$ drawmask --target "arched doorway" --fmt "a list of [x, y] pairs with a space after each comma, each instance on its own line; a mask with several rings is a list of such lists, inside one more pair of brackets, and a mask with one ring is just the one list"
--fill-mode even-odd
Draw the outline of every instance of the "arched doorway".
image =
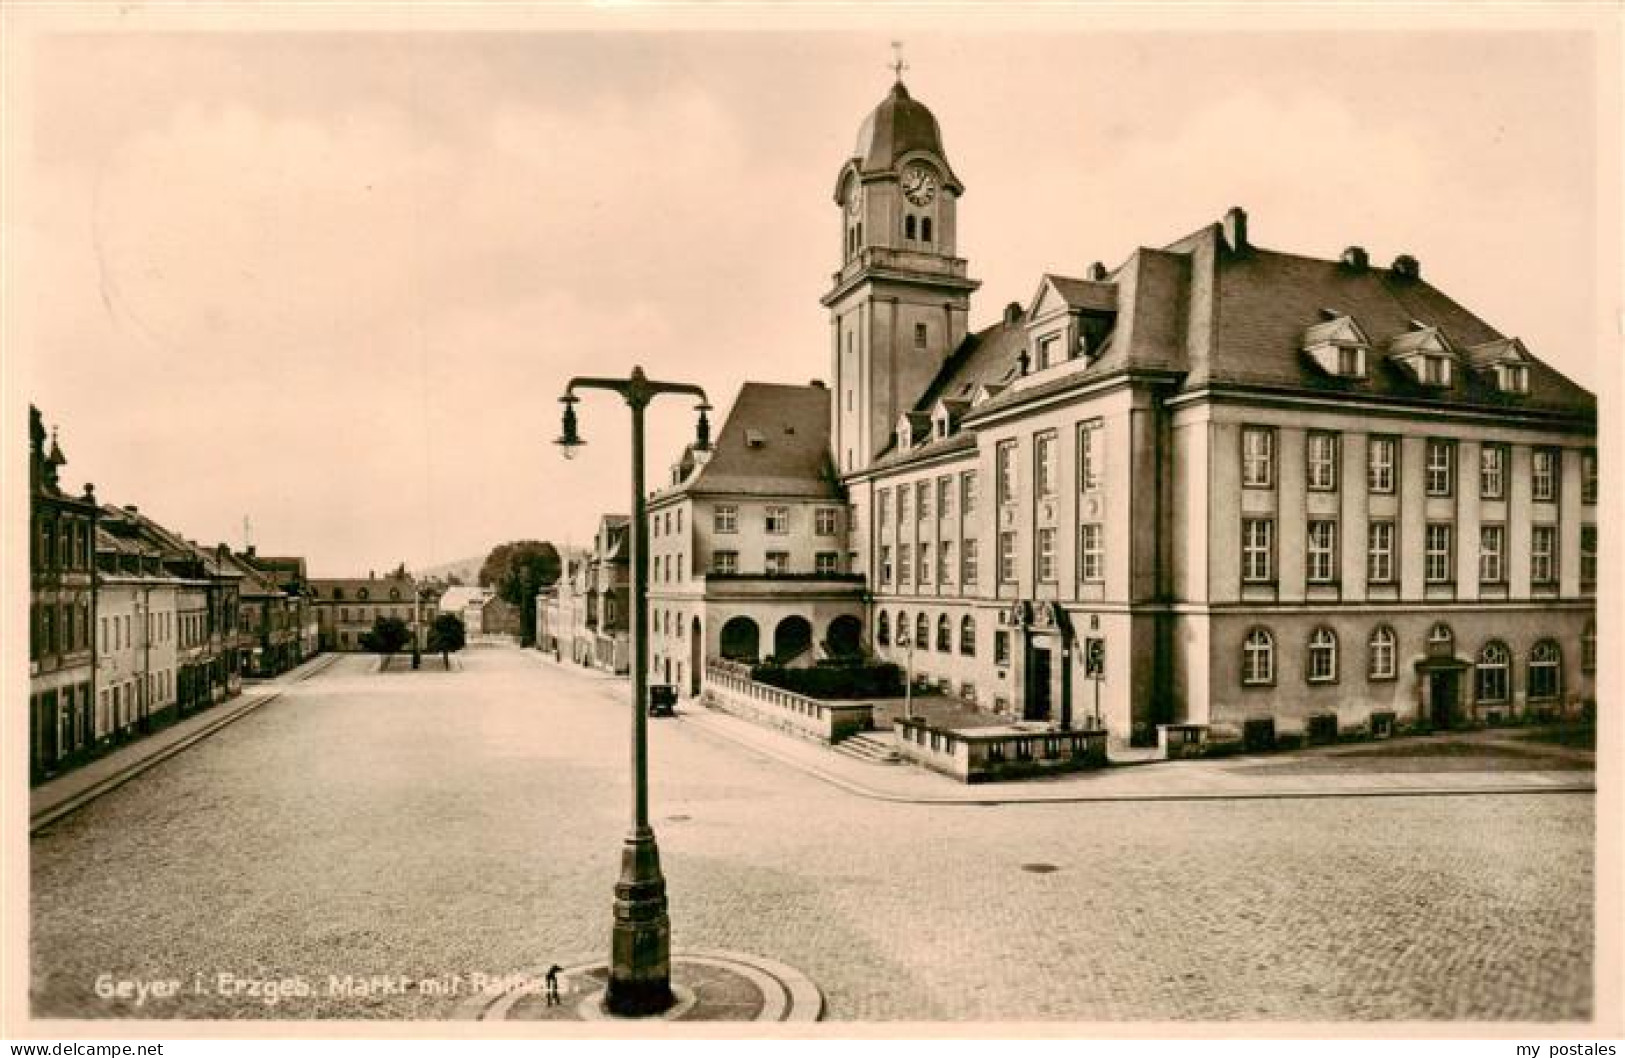
[[726, 659], [748, 663], [754, 663], [759, 659], [760, 634], [756, 622], [749, 617], [737, 616], [726, 622], [721, 631], [720, 644], [721, 654]]
[[701, 693], [701, 683], [703, 667], [703, 639], [701, 622], [696, 616], [692, 621], [690, 639], [690, 686], [689, 695], [698, 697]]
[[803, 655], [812, 646], [812, 627], [806, 619], [798, 615], [792, 615], [780, 621], [774, 633], [774, 658], [781, 663], [786, 663]]
[[850, 615], [837, 616], [830, 624], [827, 633], [827, 643], [829, 651], [832, 656], [845, 658], [858, 656], [861, 652], [862, 625], [859, 619]]

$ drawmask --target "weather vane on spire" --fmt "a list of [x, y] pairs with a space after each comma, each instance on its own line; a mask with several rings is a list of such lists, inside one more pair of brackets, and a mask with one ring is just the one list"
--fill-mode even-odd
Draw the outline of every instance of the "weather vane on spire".
[[891, 47], [894, 52], [894, 61], [889, 65], [895, 74], [897, 82], [902, 83], [902, 73], [910, 67], [903, 61], [902, 53], [903, 45], [901, 41], [891, 41]]

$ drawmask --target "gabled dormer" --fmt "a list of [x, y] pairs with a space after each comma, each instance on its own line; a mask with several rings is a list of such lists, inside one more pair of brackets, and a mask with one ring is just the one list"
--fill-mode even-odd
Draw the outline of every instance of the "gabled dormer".
[[1114, 324], [1117, 310], [1117, 288], [1115, 283], [1107, 281], [1104, 266], [1091, 266], [1089, 279], [1079, 279], [1049, 274], [1043, 276], [1026, 312], [1030, 370], [1040, 372], [1072, 360], [1091, 362], [1098, 357]]
[[1302, 339], [1301, 350], [1311, 357], [1321, 370], [1330, 376], [1358, 380], [1368, 378], [1371, 342], [1353, 317], [1333, 309], [1321, 309], [1322, 320], [1306, 329]]
[[1487, 376], [1502, 393], [1520, 396], [1528, 394], [1532, 358], [1519, 338], [1502, 338], [1471, 347], [1466, 352], [1466, 358], [1471, 367]]
[[1006, 391], [1007, 385], [996, 383], [983, 383], [976, 386], [971, 398], [970, 405], [974, 408], [986, 403]]
[[968, 401], [955, 399], [940, 399], [931, 412], [931, 436], [934, 441], [944, 439], [957, 432], [961, 418], [970, 405]]
[[1420, 385], [1449, 389], [1454, 383], [1459, 355], [1445, 334], [1436, 326], [1412, 319], [1412, 328], [1388, 340], [1388, 357], [1404, 367]]
[[926, 412], [910, 411], [899, 416], [895, 429], [897, 451], [904, 452], [911, 450], [930, 436], [931, 424], [931, 414]]

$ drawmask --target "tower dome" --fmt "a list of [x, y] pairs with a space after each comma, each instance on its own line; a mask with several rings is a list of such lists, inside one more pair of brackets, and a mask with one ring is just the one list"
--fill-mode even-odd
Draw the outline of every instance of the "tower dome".
[[897, 80], [888, 95], [865, 119], [859, 131], [853, 157], [863, 173], [870, 173], [892, 170], [905, 155], [915, 151], [929, 152], [947, 164], [937, 120], [926, 106], [911, 97], [902, 81]]

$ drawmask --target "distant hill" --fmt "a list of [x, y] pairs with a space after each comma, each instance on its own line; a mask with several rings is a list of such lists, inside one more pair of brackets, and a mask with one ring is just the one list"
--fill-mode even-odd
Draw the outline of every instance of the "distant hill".
[[414, 571], [420, 579], [443, 579], [455, 575], [463, 584], [471, 586], [476, 585], [479, 572], [486, 556], [480, 555], [427, 567]]

